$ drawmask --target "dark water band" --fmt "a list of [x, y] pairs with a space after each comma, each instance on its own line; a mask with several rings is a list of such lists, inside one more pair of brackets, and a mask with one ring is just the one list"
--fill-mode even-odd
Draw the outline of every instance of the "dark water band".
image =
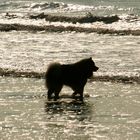
[[41, 13], [37, 15], [30, 15], [29, 18], [32, 19], [45, 19], [46, 21], [53, 22], [66, 22], [75, 24], [78, 23], [89, 23], [98, 22], [96, 21], [100, 22], [104, 22], [105, 24], [109, 24], [115, 22], [116, 22], [120, 19], [117, 15], [109, 16], [93, 16], [89, 11], [86, 16], [76, 17], [67, 16], [63, 16], [47, 15], [46, 13], [46, 15], [43, 13]]
[[[94, 81], [109, 82], [115, 82], [130, 83], [135, 83], [140, 84], [140, 76], [136, 76], [116, 75], [108, 76], [110, 75], [97, 75], [99, 76], [94, 76], [94, 77], [90, 79], [90, 81]], [[41, 72], [27, 71], [20, 71], [14, 70], [4, 69], [0, 68], [0, 76], [7, 76], [18, 77], [33, 78], [44, 78], [45, 72]]]
[[0, 24], [0, 31], [6, 32], [14, 30], [15, 31], [28, 31], [35, 32], [39, 31], [54, 32], [80, 32], [91, 33], [95, 32], [99, 34], [106, 34], [123, 35], [136, 35], [136, 36], [140, 35], [140, 29], [134, 30], [133, 29], [123, 30], [108, 29], [102, 28], [87, 28], [83, 27], [67, 26], [68, 27], [60, 26], [56, 26], [52, 25], [44, 26], [30, 25], [14, 24]]

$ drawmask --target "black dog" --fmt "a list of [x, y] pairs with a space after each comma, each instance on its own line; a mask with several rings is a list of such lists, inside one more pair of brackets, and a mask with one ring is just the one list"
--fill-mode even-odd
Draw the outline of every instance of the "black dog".
[[99, 68], [95, 66], [95, 64], [92, 59], [93, 58], [87, 58], [89, 59], [84, 59], [76, 63], [72, 64], [68, 64], [66, 65], [58, 63], [53, 63], [49, 66], [45, 76], [46, 84], [47, 89], [48, 87], [48, 99], [49, 99], [53, 98], [51, 97], [53, 93], [55, 94], [54, 99], [55, 100], [57, 100], [59, 98], [59, 94], [63, 86], [64, 85], [68, 86], [72, 88], [74, 92], [73, 95], [75, 96], [78, 92], [80, 95], [80, 100], [83, 101], [83, 95], [84, 87], [86, 83], [88, 78], [90, 78], [93, 74], [93, 72], [96, 72]]

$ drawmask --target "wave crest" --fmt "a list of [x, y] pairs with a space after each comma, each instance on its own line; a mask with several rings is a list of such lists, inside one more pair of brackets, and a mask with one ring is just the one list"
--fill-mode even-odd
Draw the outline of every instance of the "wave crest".
[[68, 5], [64, 3], [54, 2], [47, 3], [49, 2], [45, 3], [35, 3], [30, 6], [31, 9], [37, 9], [41, 10], [50, 9], [62, 8], [66, 8], [67, 6]]

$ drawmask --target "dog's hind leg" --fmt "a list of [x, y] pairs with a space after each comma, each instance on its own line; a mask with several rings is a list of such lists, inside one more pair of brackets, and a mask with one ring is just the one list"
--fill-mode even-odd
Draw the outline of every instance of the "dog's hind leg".
[[61, 84], [60, 86], [56, 88], [54, 94], [55, 92], [54, 100], [57, 101], [55, 100], [59, 99], [59, 94], [63, 86]]
[[48, 100], [52, 99], [52, 95], [54, 92], [54, 90], [52, 89], [48, 89], [48, 95], [47, 93], [48, 97]]

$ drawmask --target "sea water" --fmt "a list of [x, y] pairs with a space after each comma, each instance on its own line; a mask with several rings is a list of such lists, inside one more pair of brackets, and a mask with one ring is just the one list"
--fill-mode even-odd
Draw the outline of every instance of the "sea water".
[[[140, 130], [140, 115], [139, 111], [140, 105], [140, 86], [136, 84], [137, 85], [130, 84], [103, 82], [90, 82], [86, 85], [85, 90], [85, 94], [89, 94], [91, 96], [85, 99], [83, 104], [62, 102], [52, 103], [48, 103], [46, 97], [46, 90], [44, 87], [44, 80], [37, 79], [17, 78], [0, 78], [0, 85], [1, 83], [0, 92], [0, 133], [1, 139], [17, 140], [20, 139], [24, 140], [29, 139], [39, 139], [54, 140], [64, 139], [86, 140], [84, 139], [93, 140], [122, 140], [126, 139], [131, 140], [138, 140], [140, 136], [139, 132]], [[62, 94], [70, 95], [72, 91], [66, 87], [62, 90]]]
[[[6, 0], [1, 0], [0, 5], [0, 74], [2, 77], [0, 77], [0, 139], [14, 140], [23, 139], [47, 139], [51, 140], [56, 139], [73, 139], [77, 140], [81, 139], [98, 140], [120, 140], [129, 139], [138, 140], [140, 136], [140, 115], [139, 111], [140, 105], [140, 90], [139, 86], [140, 80], [140, 35], [135, 36], [139, 31], [140, 25], [140, 0], [129, 1], [115, 0], [104, 0], [100, 1], [94, 0], [63, 0], [59, 1], [49, 0], [16, 0], [12, 1]], [[91, 56], [99, 68], [98, 72], [94, 73], [94, 77], [87, 83], [84, 93], [89, 95], [82, 104], [69, 103], [65, 102], [58, 104], [49, 105], [46, 98], [47, 90], [44, 85], [44, 79], [26, 78], [28, 73], [34, 72], [43, 74], [51, 62], [72, 63]], [[114, 15], [118, 16], [121, 20], [107, 24], [103, 22], [82, 23], [55, 22], [50, 22], [43, 19], [31, 19], [29, 15], [37, 15], [41, 13], [48, 14], [57, 16], [76, 17], [86, 16], [89, 12], [94, 16], [103, 16], [108, 17]], [[37, 31], [33, 31], [35, 25], [40, 27], [52, 25], [56, 28], [60, 25], [64, 30], [64, 27], [87, 28], [91, 30], [94, 28], [98, 29], [115, 30], [115, 34], [111, 34], [107, 32], [100, 34], [96, 32], [89, 33], [85, 32], [69, 31], [50, 32], [49, 30]], [[30, 25], [32, 31], [25, 30], [17, 31], [13, 29], [12, 30], [3, 32], [3, 25], [12, 26], [16, 25]], [[66, 87], [60, 93], [71, 95], [72, 90]], [[10, 71], [12, 77], [4, 77]], [[125, 34], [131, 30], [135, 35], [129, 34]], [[20, 76], [18, 79], [12, 76]], [[21, 75], [23, 71], [25, 75]], [[103, 77], [103, 81], [99, 77]], [[15, 75], [20, 72], [21, 74]], [[121, 82], [117, 79], [121, 79]]]

